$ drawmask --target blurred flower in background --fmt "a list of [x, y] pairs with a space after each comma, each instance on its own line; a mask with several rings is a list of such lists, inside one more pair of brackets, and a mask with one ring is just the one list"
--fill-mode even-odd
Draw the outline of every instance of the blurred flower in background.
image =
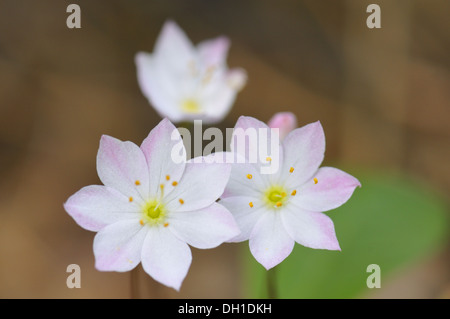
[[282, 140], [293, 130], [297, 127], [297, 120], [296, 115], [290, 112], [279, 112], [275, 114], [274, 114], [272, 118], [268, 121], [268, 126], [271, 128], [278, 128], [279, 130], [279, 136], [280, 140]]
[[246, 82], [246, 72], [242, 69], [228, 69], [226, 60], [230, 42], [228, 38], [222, 36], [211, 40], [205, 40], [194, 47], [182, 29], [173, 21], [169, 20], [165, 23], [159, 36], [152, 54], [140, 52], [136, 55], [136, 60], [138, 80], [141, 90], [158, 113], [176, 123], [184, 121], [203, 120], [206, 124], [220, 122], [228, 113], [234, 102], [237, 92], [241, 90]]

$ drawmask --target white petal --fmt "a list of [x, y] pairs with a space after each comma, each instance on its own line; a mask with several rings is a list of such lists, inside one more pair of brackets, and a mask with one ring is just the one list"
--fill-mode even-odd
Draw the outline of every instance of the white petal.
[[236, 123], [233, 131], [233, 135], [230, 146], [232, 152], [237, 152], [248, 160], [251, 155], [258, 154], [258, 130], [261, 129], [263, 130], [268, 129], [268, 126], [264, 123], [252, 117], [245, 116], [241, 116]]
[[204, 110], [204, 120], [205, 124], [211, 124], [216, 123], [220, 121], [228, 114], [232, 107], [236, 97], [236, 91], [227, 85], [225, 81], [222, 80], [208, 86], [209, 90], [204, 89], [200, 97], [200, 102]]
[[281, 220], [280, 214], [279, 210], [275, 212], [271, 212], [266, 214], [258, 221], [253, 230], [249, 242], [251, 251], [256, 260], [264, 266], [267, 270], [279, 264], [292, 252], [295, 242], [289, 235], [285, 229]]
[[235, 196], [247, 196], [260, 197], [263, 192], [270, 184], [267, 178], [263, 177], [260, 172], [255, 165], [244, 163], [234, 163], [232, 167], [230, 178], [222, 198], [226, 197]]
[[[195, 158], [191, 162], [187, 163], [182, 177], [178, 184], [172, 192], [165, 197], [168, 211], [191, 211], [204, 208], [215, 202], [222, 194], [229, 179], [231, 169], [231, 165], [226, 163], [195, 163]], [[184, 202], [180, 204], [180, 198]], [[202, 161], [201, 156], [198, 160]]]
[[338, 169], [330, 167], [321, 167], [314, 176], [315, 180], [311, 179], [302, 185], [297, 191], [297, 195], [291, 199], [298, 206], [309, 211], [318, 211], [322, 212], [337, 208], [346, 202], [352, 195], [356, 187], [361, 186], [358, 180], [354, 177]]
[[233, 217], [229, 211], [221, 205], [214, 203], [212, 205], [197, 211], [183, 212], [178, 212], [170, 215], [167, 220], [169, 224], [168, 228], [181, 240], [194, 247], [202, 249], [213, 248], [234, 237], [240, 233], [239, 229]]
[[282, 146], [276, 128], [272, 129], [262, 122], [252, 117], [241, 116], [238, 120], [233, 131], [231, 143], [231, 151], [239, 154], [245, 158], [247, 163], [252, 163], [262, 176], [262, 177], [271, 183], [278, 179], [284, 158]]
[[232, 107], [236, 98], [237, 94], [243, 87], [246, 81], [246, 72], [241, 69], [236, 69], [228, 71], [224, 68], [218, 68], [214, 73], [209, 83], [205, 85], [203, 85], [200, 94], [199, 99], [205, 111], [205, 123], [209, 124], [217, 122], [223, 119], [228, 114]]
[[223, 36], [208, 40], [200, 42], [197, 46], [198, 53], [200, 59], [205, 65], [210, 66], [224, 65], [226, 62], [227, 55], [230, 45], [230, 40], [226, 37]]
[[123, 142], [115, 138], [103, 134], [100, 143], [99, 150], [97, 156], [97, 171], [100, 179], [104, 185], [115, 189], [119, 191], [127, 197], [132, 197], [136, 199], [147, 196], [149, 188], [149, 178], [147, 166], [144, 154], [137, 145], [129, 141]]
[[[288, 188], [297, 187], [310, 179], [317, 170], [322, 162], [324, 157], [325, 147], [325, 138], [323, 129], [320, 122], [315, 122], [294, 130], [287, 135], [283, 142], [284, 160], [284, 164], [281, 172], [280, 179]], [[294, 171], [291, 173], [291, 167]]]
[[180, 77], [177, 73], [173, 73], [155, 60], [155, 56], [144, 52], [138, 52], [135, 57], [135, 61], [137, 69], [137, 75], [138, 83], [144, 96], [148, 99], [151, 104], [161, 117], [167, 117], [174, 122], [178, 122], [182, 120], [182, 114], [180, 113], [179, 106]]
[[233, 196], [235, 197], [222, 198], [219, 203], [228, 209], [232, 214], [240, 230], [240, 234], [227, 241], [229, 242], [241, 242], [249, 239], [252, 232], [256, 224], [267, 212], [261, 201], [256, 198], [252, 197], [244, 196]]
[[92, 185], [83, 188], [71, 196], [64, 205], [65, 210], [69, 213], [80, 226], [91, 231], [98, 231], [108, 225], [123, 219], [138, 218], [139, 214], [138, 212], [139, 208], [134, 201], [130, 202], [129, 198], [109, 187], [97, 185]]
[[247, 77], [248, 79], [247, 72], [243, 69], [239, 68], [235, 68], [230, 70], [227, 74], [226, 78], [227, 84], [230, 88], [238, 92], [243, 89], [247, 82]]
[[156, 42], [154, 52], [155, 56], [158, 60], [158, 63], [163, 63], [165, 67], [170, 68], [174, 70], [178, 70], [187, 68], [189, 61], [195, 57], [195, 49], [191, 42], [183, 30], [172, 20], [165, 21], [165, 23]]
[[161, 283], [174, 289], [179, 290], [191, 264], [192, 258], [191, 251], [188, 245], [180, 240], [166, 227], [153, 227], [150, 230], [144, 242], [142, 253], [142, 265], [144, 269], [152, 278]]
[[[179, 132], [175, 126], [167, 119], [163, 119], [150, 133], [141, 146], [142, 151], [145, 155], [149, 173], [149, 193], [151, 197], [159, 197], [162, 191], [161, 186], [163, 183], [164, 193], [166, 195], [171, 192], [174, 187], [171, 183], [175, 182], [179, 183], [185, 168], [185, 156], [186, 152]], [[181, 150], [182, 156], [180, 156], [178, 150]]]
[[295, 241], [304, 246], [317, 249], [340, 250], [339, 244], [335, 232], [334, 225], [331, 219], [323, 213], [306, 211], [291, 205], [288, 205], [282, 215], [283, 224], [289, 234]]
[[101, 271], [113, 271], [124, 272], [133, 269], [141, 260], [141, 251], [144, 240], [147, 234], [148, 228], [141, 226], [138, 219], [120, 221], [107, 226], [97, 233], [94, 239], [94, 251], [96, 262], [96, 268]]

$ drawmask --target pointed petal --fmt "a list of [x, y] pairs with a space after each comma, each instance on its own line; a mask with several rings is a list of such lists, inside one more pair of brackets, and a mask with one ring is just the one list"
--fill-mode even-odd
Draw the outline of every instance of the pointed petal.
[[248, 240], [256, 224], [267, 212], [262, 203], [258, 199], [254, 197], [242, 196], [235, 196], [233, 197], [223, 198], [218, 202], [228, 209], [232, 214], [240, 230], [241, 233], [227, 241], [229, 242], [240, 242]]
[[138, 218], [138, 208], [134, 202], [130, 202], [128, 197], [111, 188], [98, 185], [92, 185], [83, 188], [71, 196], [64, 205], [65, 209], [72, 218], [83, 228], [92, 231], [98, 231], [110, 224], [125, 219]]
[[[204, 208], [215, 202], [222, 194], [229, 179], [231, 169], [231, 165], [226, 163], [202, 163], [204, 157], [198, 157], [187, 163], [183, 176], [173, 191], [164, 198], [167, 203], [167, 209], [171, 211], [191, 211]], [[180, 198], [184, 202], [180, 204]]]
[[186, 276], [192, 260], [191, 251], [187, 244], [178, 239], [170, 230], [165, 227], [153, 227], [145, 239], [142, 251], [142, 265], [145, 271], [155, 280], [169, 287], [179, 290], [183, 281]]
[[194, 47], [184, 31], [172, 20], [167, 20], [163, 26], [155, 45], [154, 53], [157, 60], [158, 58], [158, 63], [163, 63], [165, 67], [175, 70], [182, 70], [188, 67], [188, 63], [195, 57], [195, 51]]
[[227, 73], [227, 78], [226, 80], [229, 87], [238, 92], [242, 90], [246, 84], [248, 78], [247, 73], [244, 69], [240, 68], [234, 68]]
[[115, 189], [119, 191], [127, 197], [132, 197], [136, 199], [147, 196], [149, 187], [148, 183], [149, 177], [146, 162], [144, 155], [137, 145], [129, 141], [123, 142], [115, 138], [103, 134], [100, 143], [99, 150], [97, 156], [97, 171], [100, 179], [104, 185]]
[[292, 252], [295, 242], [286, 231], [283, 225], [279, 212], [269, 212], [262, 217], [255, 226], [250, 237], [249, 244], [250, 242], [250, 249], [256, 260], [264, 266], [267, 270], [279, 264]]
[[[322, 162], [324, 157], [325, 147], [325, 138], [323, 129], [320, 122], [315, 122], [294, 130], [286, 136], [283, 142], [284, 159], [284, 163], [281, 174], [280, 179], [288, 188], [293, 188], [297, 187], [310, 179], [317, 170]], [[291, 168], [294, 169], [292, 173], [290, 172]]]
[[135, 62], [137, 69], [137, 77], [139, 86], [143, 94], [161, 117], [168, 117], [173, 121], [178, 122], [182, 119], [181, 114], [178, 108], [179, 90], [179, 86], [180, 84], [176, 76], [171, 76], [171, 74], [163, 65], [156, 63], [154, 55], [143, 52], [138, 52], [135, 57]]
[[283, 148], [280, 142], [277, 129], [271, 129], [264, 123], [252, 117], [241, 116], [238, 120], [233, 131], [231, 143], [231, 151], [238, 153], [246, 159], [246, 163], [251, 163], [259, 171], [263, 178], [271, 182], [278, 178], [283, 161]]
[[226, 62], [227, 55], [230, 45], [230, 41], [226, 36], [222, 36], [212, 39], [203, 41], [198, 44], [197, 48], [200, 60], [207, 66], [220, 65], [224, 65]]
[[170, 215], [168, 219], [169, 226], [168, 227], [181, 241], [185, 242], [194, 247], [202, 249], [213, 248], [238, 235], [240, 231], [230, 212], [224, 207], [214, 202], [212, 205], [197, 211], [175, 213]]
[[210, 82], [203, 86], [199, 98], [199, 100], [204, 109], [205, 123], [210, 124], [221, 121], [228, 113], [232, 108], [238, 92], [245, 84], [246, 78], [246, 74], [244, 70], [240, 69], [236, 69], [228, 71], [223, 67], [218, 67], [216, 71], [214, 72]]
[[233, 132], [233, 136], [231, 142], [231, 151], [236, 152], [243, 156], [248, 161], [251, 156], [257, 156], [258, 152], [258, 130], [260, 129], [265, 130], [269, 127], [264, 123], [252, 117], [245, 116], [241, 116], [236, 123]]
[[321, 167], [314, 176], [315, 180], [312, 179], [308, 181], [297, 190], [297, 195], [292, 198], [296, 205], [306, 210], [313, 211], [318, 211], [322, 212], [337, 208], [345, 203], [352, 195], [356, 187], [361, 187], [360, 182], [354, 177], [338, 169], [330, 167]]
[[283, 225], [289, 234], [295, 241], [304, 246], [317, 249], [340, 250], [340, 246], [336, 237], [333, 221], [326, 215], [318, 212], [309, 212], [289, 205], [283, 213], [282, 216]]
[[95, 265], [98, 270], [103, 271], [113, 271], [124, 272], [133, 269], [141, 260], [141, 251], [144, 240], [147, 234], [148, 228], [140, 226], [139, 219], [131, 219], [117, 222], [107, 226], [98, 232], [94, 239], [94, 253], [96, 262]]
[[268, 125], [271, 128], [279, 128], [280, 132], [280, 139], [282, 140], [293, 130], [297, 127], [297, 121], [296, 117], [293, 113], [289, 112], [280, 112], [278, 113], [277, 113], [269, 120]]
[[179, 183], [185, 168], [186, 153], [180, 133], [174, 125], [167, 119], [163, 119], [150, 133], [141, 146], [141, 150], [145, 156], [147, 168], [149, 172], [149, 194], [154, 197], [161, 193], [161, 184], [164, 184], [164, 192], [166, 195], [171, 192], [174, 187], [172, 184], [175, 181]]

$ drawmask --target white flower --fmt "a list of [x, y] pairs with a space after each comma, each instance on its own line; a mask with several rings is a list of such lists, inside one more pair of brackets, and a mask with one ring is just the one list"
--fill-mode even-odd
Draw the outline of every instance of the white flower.
[[137, 67], [138, 82], [143, 93], [158, 113], [174, 122], [201, 120], [208, 124], [221, 121], [228, 113], [234, 102], [237, 93], [246, 83], [246, 72], [241, 69], [228, 70], [226, 63], [227, 54], [230, 43], [228, 38], [222, 36], [211, 40], [202, 41], [195, 48], [183, 31], [175, 22], [169, 20], [165, 23], [159, 36], [152, 54], [141, 52], [137, 54], [135, 59]]
[[105, 186], [93, 185], [85, 187], [70, 197], [64, 205], [66, 210], [80, 226], [88, 230], [97, 232], [94, 241], [95, 264], [97, 269], [103, 271], [129, 271], [141, 262], [145, 271], [156, 280], [178, 290], [189, 269], [192, 257], [189, 245], [199, 248], [212, 248], [237, 235], [239, 231], [231, 213], [216, 201], [222, 193], [229, 178], [231, 168], [229, 164], [200, 164], [188, 162], [175, 163], [171, 158], [171, 150], [182, 142], [179, 133], [170, 121], [165, 119], [151, 131], [140, 147], [131, 142], [123, 142], [108, 136], [102, 136], [97, 158], [97, 169], [99, 177]]
[[[252, 254], [267, 270], [280, 263], [291, 253], [295, 242], [307, 247], [321, 249], [340, 250], [332, 220], [322, 212], [337, 208], [346, 202], [360, 183], [356, 178], [338, 169], [330, 167], [319, 167], [324, 157], [325, 147], [325, 139], [323, 129], [318, 121], [290, 132], [279, 146], [279, 170], [273, 174], [260, 174], [260, 166], [267, 164], [262, 162], [238, 164], [233, 165], [230, 180], [220, 201], [234, 216], [242, 232], [230, 241], [237, 242], [248, 240]], [[235, 127], [245, 130], [256, 129], [258, 133], [263, 129], [270, 130], [266, 124], [250, 117], [240, 117]], [[240, 155], [248, 158], [248, 150], [258, 150], [256, 145], [249, 145]], [[241, 152], [235, 149], [232, 141], [232, 151]], [[270, 161], [272, 157], [267, 157], [265, 161]], [[274, 141], [269, 140], [269, 145]]]

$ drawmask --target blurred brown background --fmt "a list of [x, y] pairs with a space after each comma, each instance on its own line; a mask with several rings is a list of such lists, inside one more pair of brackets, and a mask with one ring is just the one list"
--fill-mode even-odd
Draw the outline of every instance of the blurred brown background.
[[[63, 210], [62, 203], [84, 185], [99, 184], [95, 160], [100, 135], [107, 134], [139, 144], [160, 120], [141, 93], [136, 80], [134, 54], [141, 50], [150, 51], [164, 21], [172, 17], [186, 32], [194, 43], [223, 34], [229, 36], [232, 42], [228, 62], [231, 67], [244, 67], [250, 78], [223, 126], [232, 127], [240, 115], [250, 115], [266, 121], [276, 112], [290, 110], [297, 114], [300, 126], [319, 119], [324, 127], [327, 139], [327, 161], [399, 170], [425, 181], [447, 198], [450, 181], [450, 129], [448, 124], [450, 95], [450, 2], [446, 0], [350, 0], [216, 1], [86, 0], [74, 1], [40, 0], [0, 0], [0, 298], [128, 298], [130, 294], [130, 273], [102, 273], [95, 270], [92, 246], [94, 234], [81, 229]], [[142, 279], [141, 293], [147, 297], [206, 298], [243, 298], [239, 285], [238, 245], [227, 244], [213, 250], [194, 250], [193, 264], [179, 293], [156, 284], [140, 270], [138, 280]], [[413, 265], [386, 285], [384, 290], [360, 297], [438, 298], [450, 296], [449, 253], [444, 251], [432, 258]], [[371, 3], [380, 4], [382, 12], [382, 29], [372, 30], [366, 27], [366, 7]], [[82, 272], [82, 289], [66, 288], [66, 266], [73, 263], [80, 264]], [[68, 29], [66, 8], [72, 2], [81, 6], [81, 29]]]

